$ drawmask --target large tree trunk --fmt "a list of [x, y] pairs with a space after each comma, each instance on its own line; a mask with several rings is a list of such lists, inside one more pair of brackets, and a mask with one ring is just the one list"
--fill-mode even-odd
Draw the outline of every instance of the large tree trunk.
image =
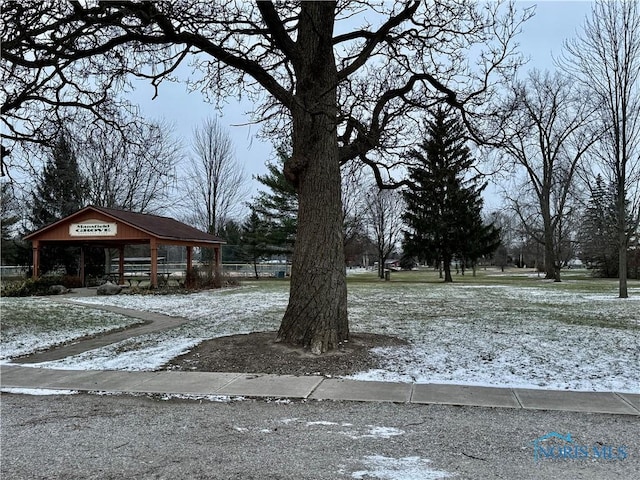
[[619, 298], [628, 298], [628, 293], [627, 278], [628, 274], [627, 269], [627, 253], [628, 239], [626, 233], [626, 201], [625, 203], [626, 193], [623, 181], [618, 180], [617, 191], [617, 222], [618, 244], [618, 248], [619, 266], [618, 270], [619, 280]]
[[547, 193], [546, 196], [541, 203], [544, 229], [544, 257], [545, 279], [561, 282], [559, 268], [556, 268], [558, 263], [557, 260], [554, 235], [554, 228], [551, 219], [550, 207], [548, 198], [551, 195]]
[[289, 303], [277, 336], [278, 341], [307, 348], [317, 354], [333, 349], [349, 338], [345, 262], [342, 225], [343, 221], [340, 168], [338, 163], [336, 89], [338, 82], [332, 43], [334, 3], [330, 2], [303, 2], [297, 43], [309, 45], [300, 49], [310, 54], [296, 63], [297, 88], [296, 92], [297, 104], [292, 108], [293, 126], [293, 155], [285, 164], [285, 176], [297, 189], [299, 206], [297, 235], [293, 254]]
[[451, 262], [452, 260], [450, 256], [446, 255], [445, 255], [443, 260], [444, 276], [444, 282], [447, 283], [452, 283], [453, 281], [451, 271]]
[[[293, 255], [289, 302], [278, 333], [278, 341], [307, 348], [317, 354], [336, 348], [341, 341], [348, 340], [347, 299], [345, 265], [342, 235], [340, 184], [338, 173], [319, 175], [310, 174], [311, 181], [302, 181], [299, 188], [299, 204], [298, 227]], [[326, 150], [317, 152], [311, 160], [308, 170], [324, 168], [331, 158]]]
[[[623, 243], [623, 246], [619, 248], [619, 298], [628, 298], [628, 292], [627, 279], [628, 275], [627, 258], [627, 248]], [[626, 234], [623, 239], [626, 241]], [[621, 238], [622, 241], [622, 235]]]

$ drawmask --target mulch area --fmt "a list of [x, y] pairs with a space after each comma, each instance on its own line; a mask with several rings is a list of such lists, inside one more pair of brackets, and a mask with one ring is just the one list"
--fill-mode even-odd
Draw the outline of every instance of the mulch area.
[[375, 347], [397, 346], [406, 345], [406, 341], [391, 336], [364, 333], [352, 334], [349, 342], [344, 343], [339, 349], [322, 355], [315, 355], [300, 348], [295, 348], [275, 342], [276, 332], [257, 332], [217, 338], [203, 342], [188, 353], [174, 359], [164, 367], [168, 370], [214, 372], [233, 372], [274, 374], [342, 376], [379, 367], [379, 359], [369, 351]]

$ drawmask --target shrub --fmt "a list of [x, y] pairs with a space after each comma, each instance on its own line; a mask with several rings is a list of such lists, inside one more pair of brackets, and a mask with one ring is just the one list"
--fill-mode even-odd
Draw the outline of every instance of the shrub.
[[3, 282], [0, 291], [0, 296], [11, 297], [40, 296], [49, 294], [49, 288], [53, 285], [62, 285], [68, 288], [77, 288], [83, 286], [80, 277], [66, 276], [45, 276], [35, 280], [31, 279], [18, 280], [9, 282]]
[[30, 279], [23, 280], [20, 280], [3, 283], [0, 292], [1, 296], [8, 297], [20, 297], [36, 295], [46, 295], [50, 286], [54, 285], [47, 282], [42, 282], [41, 279], [36, 280]]
[[223, 280], [220, 276], [212, 275], [209, 269], [201, 269], [197, 267], [193, 267], [191, 270], [187, 271], [185, 286], [189, 288], [198, 290], [212, 288], [220, 288], [223, 284]]

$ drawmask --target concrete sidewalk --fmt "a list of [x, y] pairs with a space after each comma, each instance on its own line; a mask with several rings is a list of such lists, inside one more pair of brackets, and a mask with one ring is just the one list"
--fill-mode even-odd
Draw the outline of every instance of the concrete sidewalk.
[[2, 389], [46, 389], [91, 392], [167, 394], [199, 396], [217, 396], [349, 401], [457, 405], [542, 410], [552, 410], [597, 413], [635, 415], [640, 417], [640, 394], [605, 392], [582, 392], [433, 384], [417, 384], [382, 382], [368, 382], [312, 376], [163, 371], [146, 372], [55, 370], [7, 364], [0, 366], [0, 385]]

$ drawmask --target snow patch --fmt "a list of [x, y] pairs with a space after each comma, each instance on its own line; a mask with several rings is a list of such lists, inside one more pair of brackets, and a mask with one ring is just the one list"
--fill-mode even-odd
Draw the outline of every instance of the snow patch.
[[4, 393], [17, 394], [32, 395], [36, 396], [57, 395], [72, 395], [80, 393], [74, 390], [66, 390], [44, 389], [15, 388], [11, 387], [0, 387], [0, 392]]
[[355, 471], [351, 474], [351, 478], [360, 479], [375, 478], [385, 480], [436, 480], [448, 478], [455, 476], [454, 474], [448, 472], [432, 469], [429, 465], [432, 461], [415, 456], [396, 458], [379, 455], [364, 456], [361, 462], [367, 466], [367, 469]]
[[367, 425], [366, 433], [359, 434], [351, 432], [338, 432], [353, 439], [374, 438], [387, 439], [396, 436], [403, 435], [405, 432], [402, 430], [392, 427], [383, 427], [379, 426]]
[[152, 335], [135, 337], [97, 349], [92, 350], [73, 356], [54, 361], [31, 364], [36, 367], [66, 370], [110, 370], [133, 371], [154, 371], [172, 359], [189, 351], [196, 345], [201, 342], [201, 339], [189, 339], [177, 338], [172, 341], [163, 341]]

